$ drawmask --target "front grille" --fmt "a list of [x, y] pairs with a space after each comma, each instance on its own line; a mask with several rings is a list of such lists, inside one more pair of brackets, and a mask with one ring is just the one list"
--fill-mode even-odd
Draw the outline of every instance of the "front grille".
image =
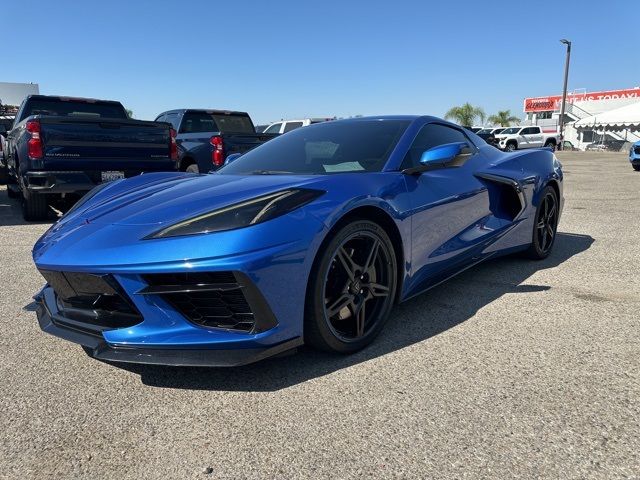
[[134, 326], [142, 321], [142, 317], [129, 298], [112, 275], [104, 274], [94, 274], [41, 270], [40, 272], [56, 295], [58, 312], [53, 321], [68, 327], [73, 324], [75, 328], [97, 333], [106, 330]]
[[161, 297], [189, 320], [195, 324], [207, 327], [237, 330], [245, 332], [256, 331], [254, 312], [250, 306], [246, 296], [246, 285], [239, 282], [233, 272], [188, 272], [190, 273], [150, 274], [143, 277], [149, 286], [138, 293], [145, 294], [155, 294]]

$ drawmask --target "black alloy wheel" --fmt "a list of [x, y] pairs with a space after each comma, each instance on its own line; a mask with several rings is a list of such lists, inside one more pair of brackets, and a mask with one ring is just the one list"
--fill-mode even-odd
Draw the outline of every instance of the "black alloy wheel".
[[556, 192], [552, 187], [548, 186], [542, 192], [541, 199], [536, 212], [533, 235], [532, 244], [529, 250], [532, 257], [536, 259], [544, 259], [549, 255], [555, 242], [559, 217], [559, 204]]
[[322, 252], [318, 263], [312, 274], [305, 318], [305, 338], [307, 342], [319, 349], [344, 353], [354, 352], [369, 344], [381, 330], [386, 322], [394, 302], [397, 280], [397, 264], [393, 247], [384, 229], [375, 223], [363, 220], [354, 222], [342, 228]]

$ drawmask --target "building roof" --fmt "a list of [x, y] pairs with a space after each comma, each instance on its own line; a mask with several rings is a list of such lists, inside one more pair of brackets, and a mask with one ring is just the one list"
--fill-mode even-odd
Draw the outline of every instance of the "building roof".
[[640, 130], [640, 101], [632, 104], [584, 118], [575, 122], [574, 127], [578, 128], [599, 127], [623, 128], [634, 127]]

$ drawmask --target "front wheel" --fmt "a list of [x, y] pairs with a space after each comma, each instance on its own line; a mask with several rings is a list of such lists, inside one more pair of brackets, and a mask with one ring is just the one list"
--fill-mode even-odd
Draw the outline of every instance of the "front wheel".
[[539, 260], [546, 258], [551, 253], [556, 237], [560, 210], [558, 197], [553, 187], [548, 186], [542, 191], [540, 203], [537, 208], [533, 230], [532, 243], [528, 251], [529, 257]]
[[640, 171], [640, 165], [633, 165], [633, 169], [636, 171]]
[[516, 150], [517, 150], [517, 145], [514, 143], [508, 143], [506, 146], [505, 150], [508, 152], [512, 152]]
[[307, 296], [305, 318], [305, 341], [312, 346], [322, 350], [343, 353], [351, 353], [363, 348], [373, 341], [385, 325], [393, 305], [397, 286], [397, 262], [392, 244], [385, 230], [378, 224], [364, 220], [357, 220], [341, 228], [319, 254], [311, 274]]

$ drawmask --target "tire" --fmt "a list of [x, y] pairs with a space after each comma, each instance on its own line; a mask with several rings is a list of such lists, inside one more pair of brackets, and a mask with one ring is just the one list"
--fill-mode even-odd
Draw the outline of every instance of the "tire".
[[545, 143], [544, 147], [548, 148], [552, 148], [552, 152], [553, 150], [555, 153], [557, 146], [556, 148], [556, 144], [553, 142], [549, 142]]
[[542, 192], [540, 198], [540, 202], [537, 208], [533, 227], [532, 242], [527, 252], [529, 257], [536, 260], [541, 260], [547, 258], [551, 252], [553, 248], [557, 234], [557, 228], [559, 217], [559, 201], [555, 189], [548, 185]]
[[31, 192], [27, 192], [23, 199], [22, 205], [23, 217], [25, 221], [35, 221], [46, 220], [49, 212], [47, 196]]
[[635, 165], [634, 164], [633, 169], [636, 171], [640, 171], [640, 165]]
[[185, 172], [189, 173], [193, 173], [197, 174], [199, 173], [199, 169], [197, 165], [198, 164], [191, 164], [186, 167]]
[[11, 188], [10, 183], [7, 183], [7, 196], [11, 199], [15, 199], [20, 198], [20, 192], [15, 190]]
[[512, 152], [516, 150], [517, 150], [517, 144], [512, 142], [511, 142], [506, 145], [505, 150], [508, 152]]
[[378, 224], [365, 220], [356, 220], [341, 228], [318, 253], [310, 277], [305, 308], [304, 334], [306, 343], [319, 350], [341, 353], [351, 353], [359, 350], [371, 343], [384, 327], [394, 303], [397, 285], [397, 261], [392, 243], [384, 229]]

